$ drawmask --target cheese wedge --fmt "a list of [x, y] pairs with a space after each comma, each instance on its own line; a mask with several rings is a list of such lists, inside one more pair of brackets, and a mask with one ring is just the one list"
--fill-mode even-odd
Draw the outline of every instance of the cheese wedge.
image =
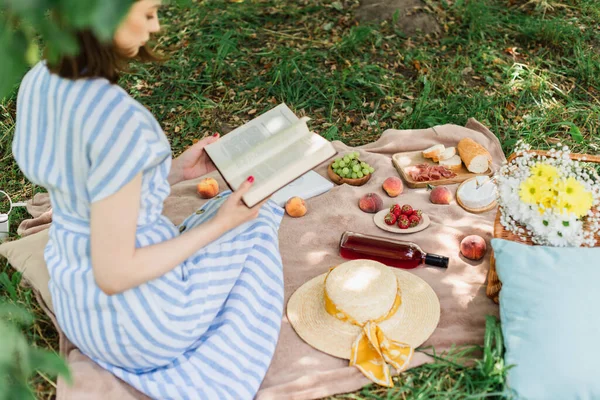
[[439, 165], [443, 166], [455, 172], [461, 169], [462, 163], [462, 161], [459, 155], [454, 155], [448, 159], [439, 161]]
[[451, 158], [452, 157], [456, 154], [456, 148], [454, 147], [451, 147], [447, 148], [441, 153], [437, 156], [432, 157], [433, 162], [438, 162], [442, 160], [446, 160]]
[[424, 150], [423, 153], [423, 157], [428, 158], [436, 157], [440, 155], [441, 153], [445, 151], [445, 146], [441, 144], [436, 145], [432, 146], [429, 148]]
[[[498, 194], [497, 186], [486, 176], [477, 176], [475, 179], [465, 182], [457, 191], [456, 195], [465, 206], [472, 209], [484, 208], [490, 205], [497, 200]], [[478, 189], [477, 187], [477, 182], [481, 185]]]

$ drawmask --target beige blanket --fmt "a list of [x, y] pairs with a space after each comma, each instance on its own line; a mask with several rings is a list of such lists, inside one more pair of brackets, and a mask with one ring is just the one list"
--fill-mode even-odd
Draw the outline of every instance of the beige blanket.
[[[426, 251], [448, 256], [452, 259], [447, 270], [431, 267], [420, 267], [412, 271], [430, 284], [439, 297], [441, 305], [441, 320], [435, 332], [422, 347], [434, 346], [437, 353], [446, 350], [452, 345], [482, 344], [486, 315], [497, 315], [497, 306], [485, 296], [485, 282], [490, 253], [480, 262], [468, 261], [459, 255], [459, 242], [466, 235], [477, 234], [490, 241], [495, 210], [479, 215], [467, 213], [454, 202], [448, 206], [430, 204], [426, 189], [408, 189], [398, 198], [390, 200], [381, 189], [382, 182], [389, 176], [398, 176], [391, 162], [391, 155], [402, 151], [421, 150], [437, 143], [453, 146], [463, 137], [471, 137], [486, 147], [492, 154], [496, 170], [505, 159], [497, 138], [476, 120], [469, 120], [466, 128], [454, 125], [439, 126], [429, 129], [400, 131], [387, 130], [378, 141], [355, 149], [360, 151], [362, 158], [376, 169], [372, 179], [363, 187], [337, 186], [326, 194], [307, 200], [309, 212], [303, 218], [295, 219], [285, 216], [280, 229], [280, 245], [284, 265], [286, 302], [294, 291], [305, 282], [343, 260], [338, 254], [338, 244], [341, 234], [346, 230], [399, 238], [378, 228], [372, 222], [372, 214], [363, 213], [357, 206], [358, 198], [368, 192], [378, 193], [384, 200], [385, 207], [397, 202], [408, 203], [422, 209], [431, 216], [432, 225], [422, 232], [400, 237], [417, 243]], [[310, 347], [299, 338], [284, 316], [280, 337], [274, 358], [258, 394], [257, 399], [312, 399], [356, 390], [369, 383], [357, 369], [348, 366], [348, 361], [329, 356]], [[57, 399], [98, 400], [106, 398], [125, 399], [139, 399], [145, 397], [92, 362], [78, 351], [61, 333], [61, 353], [67, 357], [74, 376], [74, 386], [70, 387], [59, 378]], [[195, 195], [195, 182], [185, 182], [174, 187], [171, 195], [165, 203], [165, 213], [177, 224], [204, 202]], [[422, 353], [416, 353], [411, 366], [416, 366], [431, 360]], [[342, 154], [351, 149], [340, 142], [333, 143]], [[326, 177], [326, 163], [314, 169]], [[215, 175], [221, 184], [225, 187], [220, 177]], [[456, 184], [450, 189], [455, 192]]]

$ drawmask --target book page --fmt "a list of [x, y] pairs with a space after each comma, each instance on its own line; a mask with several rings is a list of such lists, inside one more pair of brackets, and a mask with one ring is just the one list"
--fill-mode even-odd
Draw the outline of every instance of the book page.
[[282, 104], [226, 135], [218, 141], [204, 148], [232, 190], [236, 190], [251, 174], [255, 177], [255, 182], [250, 190], [242, 199], [250, 207], [265, 198], [324, 161], [336, 154], [336, 150], [330, 142], [309, 130], [307, 125], [308, 117], [299, 118], [284, 104]]
[[277, 134], [270, 136], [266, 139], [252, 147], [238, 158], [230, 160], [227, 164], [221, 166], [221, 172], [227, 179], [233, 187], [236, 187], [244, 181], [249, 175], [253, 175], [257, 178], [261, 178], [266, 179], [285, 165], [289, 163], [289, 159], [293, 159], [304, 156], [301, 150], [311, 145], [311, 134], [306, 124], [306, 119], [302, 119]]
[[[300, 120], [285, 104], [281, 104], [231, 132], [224, 136], [218, 141], [205, 147], [205, 149], [213, 161], [219, 168], [223, 175], [235, 175], [242, 172], [250, 166], [243, 163], [252, 158], [251, 154], [254, 147], [283, 131], [290, 128]], [[236, 173], [235, 169], [241, 169], [243, 170]], [[230, 177], [225, 176], [227, 180]]]
[[262, 200], [313, 168], [336, 154], [336, 150], [330, 142], [315, 133], [311, 133], [295, 141], [283, 151], [270, 157], [250, 171], [250, 174], [255, 176], [256, 180], [253, 186], [250, 190], [243, 198], [246, 203], [251, 206]]

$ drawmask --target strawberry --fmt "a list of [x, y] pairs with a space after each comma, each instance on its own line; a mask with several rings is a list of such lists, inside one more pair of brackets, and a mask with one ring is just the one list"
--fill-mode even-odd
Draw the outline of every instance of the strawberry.
[[398, 227], [401, 229], [408, 229], [410, 225], [410, 223], [409, 218], [405, 215], [400, 215], [400, 216], [398, 219]]
[[409, 223], [410, 227], [415, 227], [419, 224], [421, 220], [420, 217], [415, 214], [414, 214], [409, 217]]
[[390, 207], [390, 213], [391, 213], [397, 217], [401, 214], [401, 206], [398, 204], [394, 204], [394, 205]]
[[417, 215], [420, 218], [422, 218], [422, 214], [423, 214], [422, 210], [418, 210], [420, 209], [416, 210], [413, 210], [413, 215]]
[[397, 218], [393, 213], [389, 213], [385, 216], [384, 220], [387, 225], [394, 225], [396, 222]]
[[410, 216], [413, 212], [413, 208], [410, 205], [406, 204], [407, 205], [403, 205], [401, 209], [401, 213], [404, 215]]

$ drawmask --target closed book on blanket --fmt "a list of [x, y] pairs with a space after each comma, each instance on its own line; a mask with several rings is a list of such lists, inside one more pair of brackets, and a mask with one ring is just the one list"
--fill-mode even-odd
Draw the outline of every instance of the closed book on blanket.
[[331, 181], [323, 177], [314, 171], [311, 170], [290, 183], [279, 190], [272, 195], [271, 199], [277, 203], [280, 207], [284, 207], [288, 199], [295, 196], [301, 197], [303, 199], [308, 199], [324, 193], [330, 190], [334, 185]]
[[310, 119], [306, 117], [298, 118], [285, 104], [281, 104], [229, 133], [216, 142], [206, 146], [205, 150], [230, 188], [235, 191], [251, 175], [255, 177], [255, 181], [251, 188], [241, 199], [250, 208], [270, 196], [336, 154], [336, 150], [329, 141], [308, 129], [307, 123]]

